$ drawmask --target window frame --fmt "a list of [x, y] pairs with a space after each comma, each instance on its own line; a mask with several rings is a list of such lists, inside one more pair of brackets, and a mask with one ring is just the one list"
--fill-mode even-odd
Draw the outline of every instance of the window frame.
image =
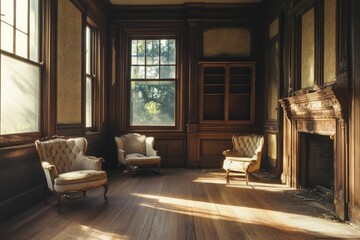
[[[180, 108], [181, 82], [181, 65], [180, 38], [178, 34], [166, 34], [152, 35], [143, 35], [129, 36], [127, 40], [127, 52], [126, 50], [128, 64], [125, 70], [127, 71], [126, 76], [126, 93], [127, 99], [126, 110], [126, 119], [127, 129], [132, 130], [152, 130], [159, 131], [178, 130], [181, 128], [180, 125], [181, 120], [182, 112]], [[133, 81], [170, 81], [174, 82], [175, 89], [174, 94], [174, 125], [169, 126], [165, 125], [131, 125], [130, 119], [131, 113], [131, 82]], [[132, 40], [175, 40], [175, 70], [175, 78], [163, 78], [149, 79], [139, 79], [133, 80], [131, 79], [132, 55]], [[148, 64], [144, 64], [145, 67]]]
[[[84, 59], [85, 57], [84, 65], [85, 63], [84, 70], [84, 110], [84, 126], [87, 132], [93, 132], [97, 130], [96, 118], [97, 112], [96, 106], [95, 104], [98, 91], [97, 90], [98, 73], [99, 61], [99, 56], [98, 52], [99, 48], [99, 31], [96, 25], [89, 19], [88, 20], [85, 26], [85, 44]], [[88, 128], [86, 118], [87, 113], [86, 94], [86, 83], [89, 76], [91, 79], [91, 125]], [[88, 27], [90, 30], [90, 47], [91, 51], [90, 58], [90, 72], [88, 75], [87, 70], [86, 46], [87, 44], [87, 31]]]
[[[37, 51], [38, 61], [31, 60], [30, 47], [30, 15], [30, 5], [28, 5], [27, 29], [28, 33], [27, 40], [27, 52], [26, 57], [20, 55], [16, 53], [16, 10], [17, 12], [16, 4], [16, 0], [15, 0], [13, 8], [14, 19], [13, 32], [13, 46], [12, 52], [10, 52], [1, 48], [1, 39], [0, 42], [0, 54], [14, 59], [15, 60], [23, 63], [30, 64], [35, 67], [39, 68], [39, 90], [40, 98], [39, 96], [38, 125], [38, 131], [19, 133], [4, 134], [0, 135], [0, 146], [10, 146], [16, 144], [20, 144], [32, 142], [36, 139], [40, 138], [43, 130], [43, 126], [44, 116], [45, 113], [42, 106], [42, 102], [44, 98], [44, 58], [44, 28], [45, 4], [44, 0], [38, 0], [38, 17], [37, 15], [39, 29], [37, 35], [38, 33], [38, 53]], [[2, 69], [0, 64], [0, 83], [1, 81], [1, 73]], [[1, 17], [4, 15], [0, 15], [0, 22], [2, 22]], [[0, 8], [0, 13], [2, 13], [1, 10], [1, 5]], [[1, 31], [1, 23], [0, 25], [0, 33]]]

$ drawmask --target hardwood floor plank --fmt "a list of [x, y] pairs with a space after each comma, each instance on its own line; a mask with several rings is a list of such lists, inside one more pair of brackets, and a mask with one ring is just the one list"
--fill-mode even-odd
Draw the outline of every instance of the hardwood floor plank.
[[62, 214], [58, 214], [56, 204], [53, 199], [48, 206], [41, 203], [26, 211], [0, 224], [0, 239], [7, 239], [143, 239], [199, 240], [204, 239], [252, 239], [291, 239], [348, 238], [353, 239], [360, 238], [359, 230], [347, 224], [328, 217], [332, 213], [312, 201], [297, 198], [291, 194], [294, 190], [280, 184], [260, 180], [251, 182], [247, 187], [243, 178], [231, 180], [231, 185], [226, 186], [224, 178], [225, 174], [220, 170], [178, 169], [163, 169], [160, 175], [153, 172], [139, 172], [133, 175], [124, 175], [121, 170], [109, 172], [109, 181], [108, 202], [103, 201], [103, 188], [88, 191], [86, 198], [70, 201], [64, 201]]

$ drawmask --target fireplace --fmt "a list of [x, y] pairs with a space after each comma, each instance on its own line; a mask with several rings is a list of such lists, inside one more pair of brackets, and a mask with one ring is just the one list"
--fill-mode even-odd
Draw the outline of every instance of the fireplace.
[[332, 191], [334, 184], [334, 145], [332, 136], [323, 135], [317, 134], [301, 133], [299, 142], [301, 151], [300, 152], [299, 170], [300, 172], [299, 176], [300, 188], [306, 188], [317, 189], [320, 191], [323, 189], [328, 189], [329, 192]]
[[334, 208], [340, 219], [345, 220], [347, 212], [348, 172], [348, 157], [346, 149], [347, 129], [343, 114], [343, 110], [331, 86], [328, 86], [311, 92], [301, 93], [297, 95], [282, 99], [280, 101], [284, 113], [283, 126], [283, 171], [281, 180], [289, 186], [295, 188], [313, 188], [319, 186], [323, 188], [330, 189], [333, 196]]

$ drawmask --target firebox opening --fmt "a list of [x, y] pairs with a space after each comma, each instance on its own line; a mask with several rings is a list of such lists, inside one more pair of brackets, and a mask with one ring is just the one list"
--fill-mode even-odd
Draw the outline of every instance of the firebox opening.
[[301, 133], [300, 138], [300, 164], [299, 168], [300, 172], [299, 177], [300, 183], [300, 187], [315, 190], [323, 194], [329, 198], [328, 200], [332, 202], [333, 198], [334, 180], [334, 143], [333, 139], [329, 136], [316, 134]]

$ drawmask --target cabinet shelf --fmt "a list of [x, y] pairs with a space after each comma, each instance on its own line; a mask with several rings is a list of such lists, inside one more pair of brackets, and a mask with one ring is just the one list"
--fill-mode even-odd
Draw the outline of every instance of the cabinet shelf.
[[254, 121], [255, 81], [255, 63], [227, 62], [222, 63], [202, 62], [200, 65], [201, 69], [200, 74], [200, 105], [201, 103], [200, 110], [201, 121], [211, 121], [239, 122], [243, 121], [248, 123]]

